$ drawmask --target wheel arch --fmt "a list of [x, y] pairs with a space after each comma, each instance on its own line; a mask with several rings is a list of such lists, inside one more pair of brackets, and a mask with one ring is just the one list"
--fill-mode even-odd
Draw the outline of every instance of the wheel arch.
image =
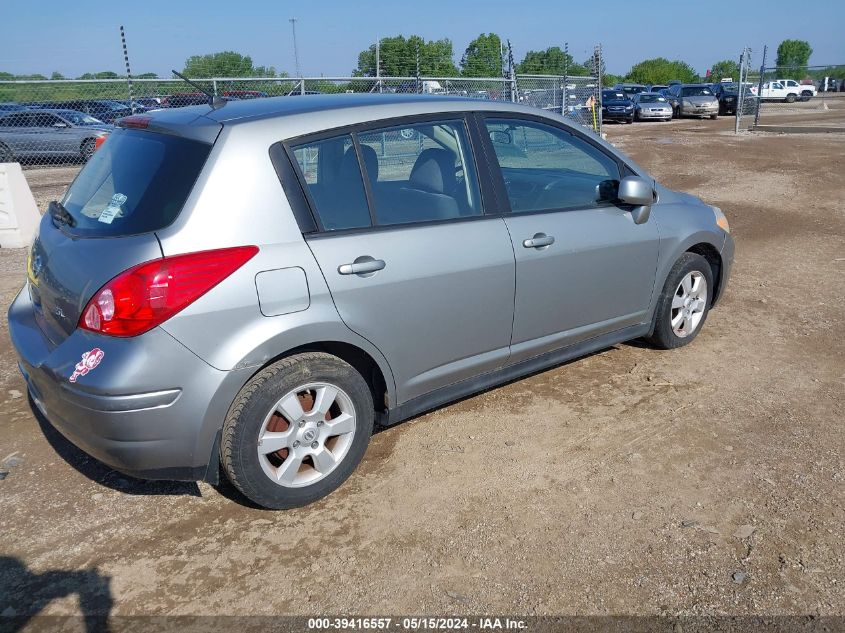
[[710, 266], [713, 278], [714, 288], [710, 301], [710, 308], [717, 302], [721, 292], [721, 283], [722, 259], [719, 250], [711, 244], [707, 242], [699, 242], [687, 248], [685, 252], [697, 254], [701, 256], [707, 261]]
[[393, 379], [389, 367], [384, 368], [380, 362], [366, 350], [352, 343], [335, 340], [316, 340], [286, 350], [269, 359], [260, 366], [254, 368], [254, 371], [247, 381], [270, 365], [290, 356], [305, 352], [323, 352], [336, 356], [356, 369], [363, 377], [370, 389], [377, 418], [385, 414], [391, 406], [395, 406], [394, 398]]

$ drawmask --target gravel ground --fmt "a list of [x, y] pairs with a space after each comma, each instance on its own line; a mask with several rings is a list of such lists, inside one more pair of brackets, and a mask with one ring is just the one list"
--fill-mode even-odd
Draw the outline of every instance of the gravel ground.
[[[1, 460], [8, 475], [0, 483], [0, 530], [4, 536], [0, 564], [0, 613], [186, 614], [461, 613], [695, 615], [845, 615], [845, 460], [845, 342], [845, 216], [845, 135], [731, 135], [732, 120], [606, 126], [608, 136], [668, 186], [688, 191], [724, 208], [738, 246], [733, 278], [724, 300], [693, 345], [666, 353], [636, 343], [621, 345], [448, 406], [376, 434], [358, 472], [337, 492], [313, 506], [284, 513], [249, 508], [229, 486], [135, 482], [89, 459], [32, 415], [3, 321], [0, 325]], [[24, 252], [0, 251], [0, 297], [7, 306], [24, 280]], [[71, 178], [73, 169], [28, 171], [41, 205]]]

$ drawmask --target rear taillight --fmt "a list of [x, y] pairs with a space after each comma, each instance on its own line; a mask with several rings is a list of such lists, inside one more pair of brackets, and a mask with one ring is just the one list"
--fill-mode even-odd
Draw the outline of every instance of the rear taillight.
[[237, 270], [258, 252], [258, 246], [239, 247], [192, 253], [168, 257], [144, 263], [127, 270], [111, 280], [96, 293], [83, 310], [78, 326], [87, 330], [113, 336], [128, 337], [139, 335], [157, 326], [195, 301]]
[[103, 134], [105, 135], [100, 136], [95, 139], [95, 151], [99, 149], [101, 146], [107, 139], [109, 135], [107, 134]]

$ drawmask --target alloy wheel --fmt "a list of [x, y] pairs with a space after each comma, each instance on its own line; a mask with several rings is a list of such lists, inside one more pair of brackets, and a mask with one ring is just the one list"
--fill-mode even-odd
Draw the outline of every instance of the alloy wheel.
[[686, 274], [677, 287], [673, 297], [670, 316], [672, 330], [677, 337], [684, 338], [694, 333], [702, 320], [707, 303], [707, 281], [702, 273], [694, 270]]
[[328, 476], [343, 460], [352, 445], [356, 429], [356, 411], [351, 399], [340, 387], [327, 383], [309, 383], [296, 388], [283, 396], [266, 415], [258, 434], [257, 449], [261, 468], [272, 481], [283, 487], [301, 487], [313, 484]]

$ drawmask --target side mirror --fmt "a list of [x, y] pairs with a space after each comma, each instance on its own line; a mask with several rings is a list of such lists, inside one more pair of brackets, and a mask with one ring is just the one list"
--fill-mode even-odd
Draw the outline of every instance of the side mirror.
[[490, 139], [494, 143], [506, 145], [512, 144], [512, 137], [510, 133], [505, 131], [497, 130], [493, 130], [489, 132]]
[[640, 224], [645, 223], [649, 218], [651, 206], [654, 200], [654, 192], [652, 184], [648, 181], [638, 176], [627, 176], [620, 181], [618, 191], [618, 198], [621, 203], [632, 205], [635, 207], [631, 212], [635, 223]]

